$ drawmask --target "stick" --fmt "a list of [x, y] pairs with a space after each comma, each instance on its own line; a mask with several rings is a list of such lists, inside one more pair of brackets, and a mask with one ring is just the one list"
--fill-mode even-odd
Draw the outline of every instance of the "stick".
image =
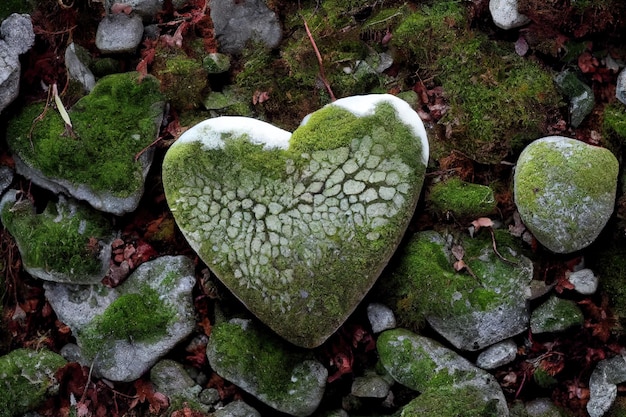
[[320, 77], [328, 92], [331, 98], [331, 101], [336, 101], [336, 98], [325, 76], [322, 58], [311, 32], [305, 19], [303, 18], [305, 29], [316, 54], [318, 61], [320, 72]]

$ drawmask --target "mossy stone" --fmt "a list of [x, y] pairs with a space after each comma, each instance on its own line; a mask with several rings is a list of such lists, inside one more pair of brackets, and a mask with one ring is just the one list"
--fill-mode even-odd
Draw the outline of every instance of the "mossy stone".
[[254, 314], [279, 334], [296, 345], [311, 347], [319, 345], [339, 327], [371, 287], [398, 244], [413, 213], [423, 181], [429, 145], [421, 121], [404, 101], [389, 95], [371, 95], [342, 99], [310, 115], [293, 134], [253, 119], [224, 117], [207, 120], [187, 131], [167, 152], [163, 166], [163, 180], [167, 201], [177, 223], [190, 244], [213, 271]]
[[95, 208], [121, 215], [135, 209], [143, 192], [143, 183], [151, 162], [153, 152], [150, 148], [136, 161], [136, 156], [153, 142], [157, 136], [162, 118], [164, 103], [157, 80], [149, 75], [140, 81], [138, 72], [111, 75], [100, 79], [90, 94], [79, 100], [68, 112], [73, 128], [68, 128], [57, 110], [48, 109], [42, 119], [37, 118], [44, 110], [44, 104], [38, 103], [27, 106], [20, 115], [10, 121], [7, 130], [7, 142], [14, 155], [17, 171], [30, 178], [38, 184], [55, 192], [62, 192], [90, 202]]
[[493, 191], [490, 187], [482, 185], [469, 183], [461, 180], [457, 177], [451, 177], [451, 178], [438, 182], [431, 187], [427, 202], [435, 212], [445, 217], [452, 215], [456, 220], [473, 219], [487, 215], [493, 212], [496, 207], [496, 202]]
[[498, 410], [494, 401], [484, 401], [483, 394], [478, 388], [472, 386], [458, 387], [447, 386], [434, 389], [430, 389], [420, 395], [402, 408], [401, 417], [419, 417], [423, 416], [436, 417], [502, 417]]
[[0, 357], [0, 417], [13, 417], [34, 409], [43, 403], [48, 393], [59, 387], [54, 377], [55, 373], [68, 362], [63, 357], [46, 349], [38, 351], [23, 349], [17, 349], [4, 356]]
[[525, 148], [518, 160], [514, 178], [514, 198], [522, 221], [542, 245], [555, 253], [570, 253], [584, 248], [593, 242], [602, 230], [613, 212], [616, 192], [619, 167], [617, 159], [609, 150], [560, 136], [551, 136], [536, 140]]
[[108, 271], [111, 251], [110, 244], [114, 237], [114, 232], [108, 220], [90, 207], [81, 205], [74, 201], [69, 201], [61, 197], [57, 203], [49, 202], [45, 210], [38, 215], [29, 200], [16, 201], [16, 190], [11, 190], [0, 200], [0, 217], [4, 225], [16, 241], [26, 270], [33, 276], [45, 280], [77, 284], [92, 284], [100, 281]]
[[564, 331], [572, 327], [583, 325], [584, 317], [581, 310], [574, 301], [562, 299], [552, 295], [548, 300], [535, 309], [532, 313], [530, 320], [530, 330], [535, 334], [550, 332], [557, 332]]
[[[507, 232], [496, 230], [494, 235], [500, 252], [508, 262], [502, 260], [494, 253], [491, 235], [487, 232], [478, 234], [475, 238], [464, 237], [460, 238], [431, 231], [417, 233], [409, 240], [400, 256], [397, 265], [382, 278], [377, 288], [384, 302], [393, 309], [400, 324], [415, 329], [421, 328], [426, 320], [456, 347], [465, 350], [477, 350], [512, 336], [524, 330], [529, 322], [526, 301], [526, 289], [533, 276], [532, 262], [522, 254]], [[463, 260], [473, 272], [464, 271], [456, 272], [452, 265], [457, 261], [452, 252], [454, 246], [464, 252]]]
[[250, 320], [234, 319], [228, 322], [222, 322], [213, 327], [207, 348], [207, 356], [212, 368], [221, 376], [239, 386], [263, 402], [280, 411], [295, 416], [307, 416], [313, 413], [320, 403], [325, 389], [328, 372], [321, 363], [315, 360], [309, 351], [295, 348], [274, 335], [263, 331]]

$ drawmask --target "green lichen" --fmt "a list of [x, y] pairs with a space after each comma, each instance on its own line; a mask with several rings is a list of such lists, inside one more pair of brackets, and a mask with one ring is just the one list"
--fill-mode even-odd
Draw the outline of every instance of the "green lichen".
[[112, 340], [127, 340], [133, 342], [153, 341], [167, 334], [166, 328], [174, 315], [172, 309], [164, 304], [156, 290], [144, 285], [140, 293], [129, 293], [122, 295], [109, 305], [102, 315], [96, 316], [80, 333], [78, 337], [84, 354], [93, 359], [104, 345]]
[[393, 42], [400, 54], [410, 61], [419, 64], [418, 70], [422, 79], [433, 77], [436, 83], [442, 86], [448, 100], [450, 108], [440, 122], [448, 127], [449, 137], [437, 137], [434, 150], [438, 149], [442, 156], [452, 149], [457, 149], [479, 162], [488, 163], [500, 162], [507, 154], [521, 150], [524, 144], [540, 135], [549, 113], [557, 110], [560, 100], [549, 73], [534, 63], [519, 56], [508, 46], [495, 43], [468, 27], [465, 7], [458, 1], [441, 1], [407, 16], [394, 33]]
[[67, 363], [65, 359], [59, 355], [47, 350], [35, 351], [24, 349], [18, 349], [0, 358], [0, 417], [13, 417], [34, 409], [44, 401], [48, 392], [57, 384], [53, 374]]
[[496, 209], [496, 203], [493, 191], [490, 187], [477, 184], [468, 183], [461, 180], [457, 177], [453, 177], [437, 183], [431, 189], [427, 201], [435, 212], [444, 215], [450, 214], [457, 219], [473, 218], [473, 219], [490, 214]]
[[295, 367], [307, 358], [312, 359], [301, 351], [293, 351], [280, 339], [261, 332], [249, 325], [245, 330], [240, 323], [224, 322], [213, 327], [211, 335], [210, 348], [216, 350], [211, 356], [219, 360], [219, 368], [234, 372], [238, 375], [245, 375], [257, 392], [262, 392], [267, 400], [273, 402], [283, 400], [295, 383], [292, 378]]
[[[415, 235], [405, 246], [398, 263], [379, 283], [379, 290], [387, 304], [393, 308], [401, 325], [416, 329], [422, 327], [427, 316], [442, 317], [462, 316], [476, 310], [485, 312], [506, 301], [505, 294], [515, 294], [520, 292], [526, 276], [524, 264], [518, 256], [512, 256], [507, 248], [518, 248], [505, 232], [496, 230], [495, 234], [500, 252], [515, 264], [509, 264], [499, 259], [492, 250], [491, 236], [487, 233], [482, 233], [473, 239], [464, 238], [457, 242], [464, 250], [463, 261], [470, 267], [472, 274], [465, 270], [456, 273], [452, 265], [456, 260], [452, 255], [449, 247], [444, 238], [436, 232], [422, 232]], [[517, 296], [513, 296], [511, 302], [517, 302]]]
[[5, 204], [1, 213], [2, 222], [17, 241], [24, 264], [29, 268], [58, 272], [73, 278], [79, 278], [100, 273], [103, 267], [98, 244], [98, 240], [109, 240], [113, 234], [111, 226], [103, 216], [83, 206], [71, 206], [64, 202], [55, 203], [50, 202], [42, 214], [36, 214], [33, 207], [26, 200], [15, 204]]
[[33, 104], [25, 108], [20, 115], [9, 122], [7, 133], [7, 142], [13, 151], [30, 165], [42, 171], [46, 176], [68, 180], [75, 183], [86, 184], [94, 190], [109, 192], [118, 197], [127, 197], [141, 187], [143, 165], [135, 160], [135, 155], [153, 142], [157, 135], [162, 115], [162, 98], [157, 80], [149, 76], [138, 82], [138, 73], [113, 74], [101, 79], [90, 94], [77, 102], [68, 112], [73, 125], [73, 134], [68, 132], [58, 111], [49, 108], [42, 120], [35, 120], [44, 110], [43, 104]]
[[470, 386], [461, 387], [443, 386], [436, 389], [429, 389], [403, 407], [401, 417], [416, 417], [420, 416], [439, 417], [496, 417], [500, 416], [497, 407], [497, 400], [485, 401], [483, 392], [478, 388]]

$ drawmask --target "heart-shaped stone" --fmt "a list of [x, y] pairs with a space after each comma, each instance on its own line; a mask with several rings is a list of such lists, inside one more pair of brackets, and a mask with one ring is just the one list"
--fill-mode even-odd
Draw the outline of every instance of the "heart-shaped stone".
[[240, 117], [223, 117], [206, 120], [185, 132], [167, 152], [163, 165], [163, 182], [168, 203], [181, 230], [191, 246], [224, 284], [261, 320], [288, 341], [303, 347], [316, 347], [325, 341], [345, 320], [372, 286], [398, 245], [413, 213], [421, 190], [428, 157], [428, 144], [423, 123], [407, 103], [391, 95], [367, 95], [341, 99], [308, 116], [293, 134], [258, 120]]

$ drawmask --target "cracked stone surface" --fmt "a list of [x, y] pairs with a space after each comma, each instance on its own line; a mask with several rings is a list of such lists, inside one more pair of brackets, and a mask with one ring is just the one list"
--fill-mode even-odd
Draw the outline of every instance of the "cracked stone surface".
[[426, 133], [419, 117], [404, 101], [388, 94], [344, 98], [308, 116], [293, 134], [257, 120], [239, 117], [224, 117], [207, 120], [187, 131], [168, 151], [163, 164], [163, 180], [168, 203], [181, 230], [191, 245], [212, 270], [252, 312], [280, 335], [296, 345], [311, 347], [319, 345], [339, 327], [373, 284], [397, 246], [413, 213], [421, 189], [428, 152]]

